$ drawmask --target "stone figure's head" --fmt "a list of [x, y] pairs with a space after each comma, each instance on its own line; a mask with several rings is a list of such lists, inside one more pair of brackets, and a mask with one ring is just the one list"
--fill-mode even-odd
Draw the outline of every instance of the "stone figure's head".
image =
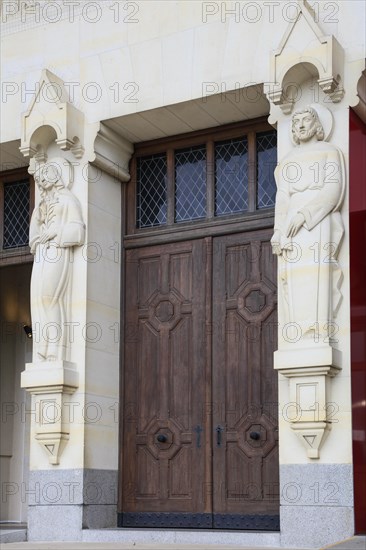
[[315, 135], [318, 141], [324, 140], [324, 129], [319, 119], [318, 114], [314, 108], [308, 106], [301, 110], [295, 112], [292, 117], [292, 131], [293, 141], [297, 144], [308, 141]]
[[34, 176], [36, 183], [40, 188], [41, 192], [49, 190], [54, 187], [57, 189], [69, 187], [71, 180], [70, 174], [71, 166], [67, 160], [61, 158], [55, 158], [51, 161], [37, 167]]

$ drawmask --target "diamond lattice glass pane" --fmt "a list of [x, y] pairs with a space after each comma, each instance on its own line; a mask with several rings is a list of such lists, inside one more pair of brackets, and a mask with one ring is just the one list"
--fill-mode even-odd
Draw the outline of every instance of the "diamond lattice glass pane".
[[274, 175], [274, 171], [277, 164], [277, 136], [276, 131], [269, 131], [271, 132], [262, 133], [257, 135], [257, 209], [271, 207], [275, 204], [276, 186]]
[[240, 138], [218, 143], [215, 146], [215, 215], [217, 216], [245, 211], [248, 207], [248, 163], [247, 142], [246, 138]]
[[167, 216], [167, 162], [165, 154], [160, 154], [147, 157], [138, 158], [137, 167], [137, 227], [149, 227], [166, 224]]
[[29, 181], [26, 180], [15, 183], [9, 183], [4, 185], [4, 224], [3, 249], [15, 248], [27, 245], [29, 241], [29, 218], [30, 198]]
[[205, 146], [200, 146], [178, 151], [175, 154], [175, 221], [179, 222], [202, 218], [206, 217], [206, 150]]

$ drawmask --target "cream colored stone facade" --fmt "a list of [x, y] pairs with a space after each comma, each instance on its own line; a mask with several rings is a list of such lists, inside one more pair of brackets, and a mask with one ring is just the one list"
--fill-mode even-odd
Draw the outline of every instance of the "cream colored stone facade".
[[[118, 468], [119, 339], [121, 278], [121, 197], [124, 185], [129, 179], [128, 165], [135, 143], [266, 115], [278, 131], [278, 158], [281, 163], [296, 147], [291, 139], [292, 114], [310, 105], [316, 105], [326, 134], [324, 145], [337, 149], [343, 189], [337, 212], [344, 229], [336, 257], [342, 272], [341, 301], [332, 319], [337, 335], [328, 333], [304, 342], [288, 336], [284, 297], [279, 300], [279, 350], [275, 355], [275, 368], [279, 370], [280, 452], [281, 477], [288, 483], [282, 492], [281, 532], [276, 545], [318, 547], [353, 535], [352, 494], [352, 444], [350, 368], [348, 188], [349, 108], [354, 107], [361, 117], [366, 113], [359, 85], [365, 66], [365, 6], [359, 0], [255, 2], [208, 2], [196, 0], [124, 1], [2, 0], [1, 170], [29, 165], [32, 175], [46, 162], [62, 157], [73, 170], [71, 192], [79, 204], [85, 234], [70, 245], [74, 263], [65, 290], [70, 304], [73, 337], [68, 339], [67, 352], [53, 361], [25, 358], [21, 385], [31, 396], [35, 413], [30, 424], [30, 444], [22, 431], [19, 439], [30, 445], [29, 469], [36, 483], [59, 483], [62, 488], [61, 504], [67, 508], [70, 528], [44, 526], [46, 508], [50, 518], [59, 517], [61, 506], [34, 502], [29, 512], [29, 535], [31, 540], [83, 540], [83, 496], [67, 503], [66, 484], [71, 479], [78, 483], [93, 471], [116, 480]], [[336, 506], [308, 506], [309, 487], [328, 477], [330, 469], [335, 467], [341, 495]], [[116, 501], [108, 497], [88, 513], [96, 515], [90, 526], [112, 527]], [[306, 490], [299, 500], [292, 498], [291, 480], [304, 478]], [[15, 474], [5, 465], [5, 480], [21, 482], [20, 467]], [[26, 518], [24, 511], [10, 511], [5, 519]], [[312, 152], [300, 161], [304, 167], [314, 164]], [[295, 277], [307, 277], [306, 267], [299, 263]], [[226, 542], [225, 534], [211, 534], [218, 543]], [[301, 318], [301, 312], [295, 309], [291, 321]], [[42, 196], [37, 188], [35, 201], [38, 205]], [[247, 540], [237, 534], [234, 542]], [[334, 525], [332, 529], [324, 529], [324, 524]]]

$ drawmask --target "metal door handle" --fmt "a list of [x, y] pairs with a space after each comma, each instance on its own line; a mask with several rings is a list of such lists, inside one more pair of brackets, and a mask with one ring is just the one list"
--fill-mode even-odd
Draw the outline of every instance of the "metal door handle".
[[219, 425], [218, 425], [216, 429], [216, 438], [217, 446], [220, 447], [221, 447], [222, 441], [222, 433], [224, 430], [224, 428]]
[[197, 425], [194, 429], [197, 435], [196, 436], [196, 446], [197, 448], [201, 448], [201, 434], [203, 431], [202, 427], [199, 425]]

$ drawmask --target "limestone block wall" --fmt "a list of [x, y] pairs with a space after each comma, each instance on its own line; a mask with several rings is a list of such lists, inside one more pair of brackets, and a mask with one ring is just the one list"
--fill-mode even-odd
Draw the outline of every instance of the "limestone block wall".
[[[1, 132], [3, 142], [19, 138], [21, 129], [19, 115], [28, 105], [44, 67], [57, 74], [65, 82], [73, 103], [83, 111], [88, 121], [94, 122], [202, 97], [209, 94], [244, 88], [250, 84], [271, 82], [269, 55], [278, 45], [289, 23], [295, 19], [298, 10], [294, 1], [281, 4], [254, 2], [168, 2], [164, 0], [148, 2], [116, 2], [104, 0], [85, 7], [80, 3], [73, 10], [61, 1], [59, 9], [52, 11], [44, 0], [35, 3], [38, 8], [16, 11], [16, 0], [9, 0], [10, 6], [3, 2], [2, 19], [3, 42], [2, 47], [2, 101]], [[324, 35], [334, 34], [344, 48], [347, 70], [357, 69], [364, 58], [364, 6], [357, 0], [335, 0], [328, 5], [310, 0]]]
[[[84, 454], [85, 467], [92, 468], [117, 469], [118, 461], [118, 430], [119, 384], [120, 325], [120, 291], [122, 258], [121, 241], [121, 201], [122, 187], [120, 181], [92, 166], [89, 169], [89, 205], [90, 229], [88, 235], [89, 261], [87, 288], [88, 301], [86, 322], [91, 331], [86, 346], [86, 361], [88, 368], [86, 373], [85, 386], [87, 407], [90, 408], [90, 421], [86, 427], [86, 439], [88, 443]], [[108, 454], [105, 453], [105, 447], [109, 449]]]

